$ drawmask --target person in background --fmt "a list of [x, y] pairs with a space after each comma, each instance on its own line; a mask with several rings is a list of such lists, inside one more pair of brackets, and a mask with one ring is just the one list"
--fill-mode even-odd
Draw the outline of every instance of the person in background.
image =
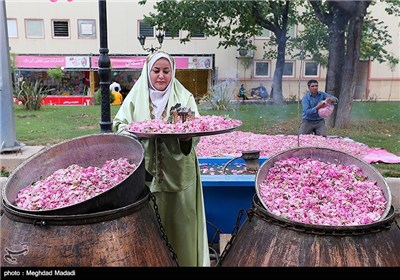
[[325, 92], [318, 91], [318, 81], [314, 80], [309, 80], [307, 83], [309, 91], [305, 93], [304, 97], [302, 99], [302, 122], [299, 129], [299, 134], [313, 134], [317, 135], [326, 136], [327, 134], [327, 130], [324, 118], [320, 117], [318, 113], [318, 109], [328, 106], [326, 102], [335, 103], [339, 102], [337, 98]]
[[[199, 137], [189, 137], [185, 138], [171, 137], [161, 138], [140, 139], [145, 149], [145, 167], [147, 175], [146, 183], [155, 197], [161, 219], [167, 238], [176, 254], [179, 266], [210, 266], [210, 261], [203, 193], [198, 160], [195, 147], [199, 141]], [[180, 103], [182, 107], [190, 108], [194, 112], [195, 116], [199, 116], [198, 108], [193, 95], [175, 78], [175, 61], [169, 54], [160, 51], [148, 56], [145, 61], [141, 75], [130, 91], [113, 120], [113, 129], [118, 133], [131, 134], [124, 129], [131, 121], [141, 121], [155, 119], [168, 120], [170, 113], [170, 108]]]
[[252, 88], [251, 91], [251, 95], [253, 99], [267, 99], [269, 96], [267, 90], [263, 84], [261, 83], [260, 82], [260, 86], [255, 88]]
[[115, 86], [113, 91], [111, 92], [114, 98], [113, 103], [112, 101], [111, 105], [121, 105], [123, 101], [123, 96], [120, 92], [120, 88], [117, 86]]
[[117, 83], [114, 79], [113, 81], [110, 85], [109, 87], [110, 91], [111, 92], [115, 90], [115, 87], [119, 87], [117, 88], [121, 89], [121, 87], [119, 83]]
[[258, 94], [261, 99], [267, 99], [269, 96], [266, 88], [261, 82], [260, 85], [258, 88]]
[[248, 98], [246, 94], [246, 90], [244, 86], [244, 84], [241, 84], [239, 91], [238, 96], [239, 97], [243, 99], [243, 101], [248, 100]]

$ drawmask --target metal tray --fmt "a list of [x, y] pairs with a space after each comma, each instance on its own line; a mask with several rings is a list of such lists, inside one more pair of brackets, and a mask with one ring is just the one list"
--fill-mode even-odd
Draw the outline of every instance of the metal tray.
[[202, 136], [206, 136], [220, 134], [231, 132], [241, 126], [235, 126], [230, 128], [221, 130], [204, 131], [200, 132], [180, 133], [159, 133], [155, 132], [149, 133], [143, 133], [129, 131], [138, 138], [150, 139], [153, 138], [165, 138], [169, 137], [182, 138], [186, 138]]

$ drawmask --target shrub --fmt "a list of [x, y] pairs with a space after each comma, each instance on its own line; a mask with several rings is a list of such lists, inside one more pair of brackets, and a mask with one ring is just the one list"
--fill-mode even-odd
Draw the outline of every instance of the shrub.
[[[95, 105], [100, 105], [101, 103], [101, 89], [99, 88], [95, 93]], [[110, 90], [110, 105], [114, 100], [114, 96]]]
[[14, 96], [20, 101], [27, 111], [40, 110], [44, 99], [48, 93], [55, 89], [47, 89], [40, 85], [40, 81], [36, 81], [34, 84], [26, 81], [22, 81], [22, 82], [14, 86]]
[[64, 75], [63, 71], [61, 67], [57, 67], [59, 68], [54, 68], [50, 69], [47, 71], [47, 75], [52, 78], [59, 82], [61, 81]]
[[231, 102], [229, 102], [233, 99], [234, 93], [234, 88], [229, 81], [226, 81], [215, 85], [214, 86], [205, 97], [203, 97], [201, 101], [202, 101], [210, 105], [210, 107], [214, 110], [223, 110], [227, 111], [232, 109]]

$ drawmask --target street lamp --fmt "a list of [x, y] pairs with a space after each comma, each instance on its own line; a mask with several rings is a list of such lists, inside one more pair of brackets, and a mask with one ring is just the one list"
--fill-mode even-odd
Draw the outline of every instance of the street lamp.
[[164, 38], [164, 33], [163, 35], [160, 31], [157, 36], [156, 34], [156, 37], [159, 43], [159, 47], [154, 48], [152, 44], [151, 47], [152, 48], [144, 48], [146, 37], [147, 36], [141, 35], [138, 37], [137, 37], [142, 47], [145, 51], [153, 53], [153, 52], [158, 50], [161, 49]]
[[100, 133], [111, 133], [112, 131], [111, 111], [110, 104], [110, 93], [109, 89], [110, 81], [111, 70], [110, 68], [111, 64], [109, 56], [107, 28], [107, 7], [106, 0], [99, 0], [99, 15], [100, 37], [100, 47], [99, 51], [100, 53], [98, 63], [98, 71], [100, 80], [101, 104], [101, 110]]

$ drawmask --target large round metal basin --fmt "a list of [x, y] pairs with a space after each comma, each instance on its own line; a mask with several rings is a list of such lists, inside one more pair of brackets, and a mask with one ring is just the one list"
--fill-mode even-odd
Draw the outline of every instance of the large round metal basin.
[[[298, 148], [290, 149], [277, 154], [270, 158], [261, 165], [256, 177], [256, 182], [255, 186], [257, 195], [260, 201], [265, 208], [268, 215], [285, 222], [293, 222], [283, 217], [277, 216], [270, 212], [264, 202], [260, 194], [259, 186], [267, 178], [270, 168], [272, 168], [277, 161], [289, 159], [295, 157], [303, 159], [304, 158], [309, 158], [315, 160], [320, 160], [320, 161], [346, 165], [357, 165], [363, 172], [367, 176], [368, 180], [372, 180], [376, 181], [377, 186], [382, 189], [384, 195], [387, 201], [386, 208], [380, 219], [378, 221], [383, 220], [388, 214], [391, 208], [392, 198], [389, 186], [380, 173], [371, 165], [363, 160], [344, 152], [328, 148], [316, 147], [300, 147]], [[331, 226], [323, 226], [327, 228]]]
[[[128, 136], [110, 133], [92, 135], [75, 138], [46, 148], [37, 154], [29, 158], [16, 168], [10, 175], [3, 190], [3, 203], [9, 208], [17, 211], [43, 215], [66, 215], [92, 213], [120, 208], [131, 204], [137, 201], [141, 196], [145, 189], [144, 150], [140, 142], [133, 138]], [[121, 157], [127, 157], [131, 163], [135, 164], [138, 167], [120, 183], [101, 193], [85, 201], [64, 207], [54, 209], [42, 210], [27, 210], [16, 206], [15, 200], [19, 191], [27, 186], [52, 174], [59, 169], [63, 169], [73, 164], [77, 164], [86, 167], [92, 166], [101, 167], [107, 160], [120, 158]]]

